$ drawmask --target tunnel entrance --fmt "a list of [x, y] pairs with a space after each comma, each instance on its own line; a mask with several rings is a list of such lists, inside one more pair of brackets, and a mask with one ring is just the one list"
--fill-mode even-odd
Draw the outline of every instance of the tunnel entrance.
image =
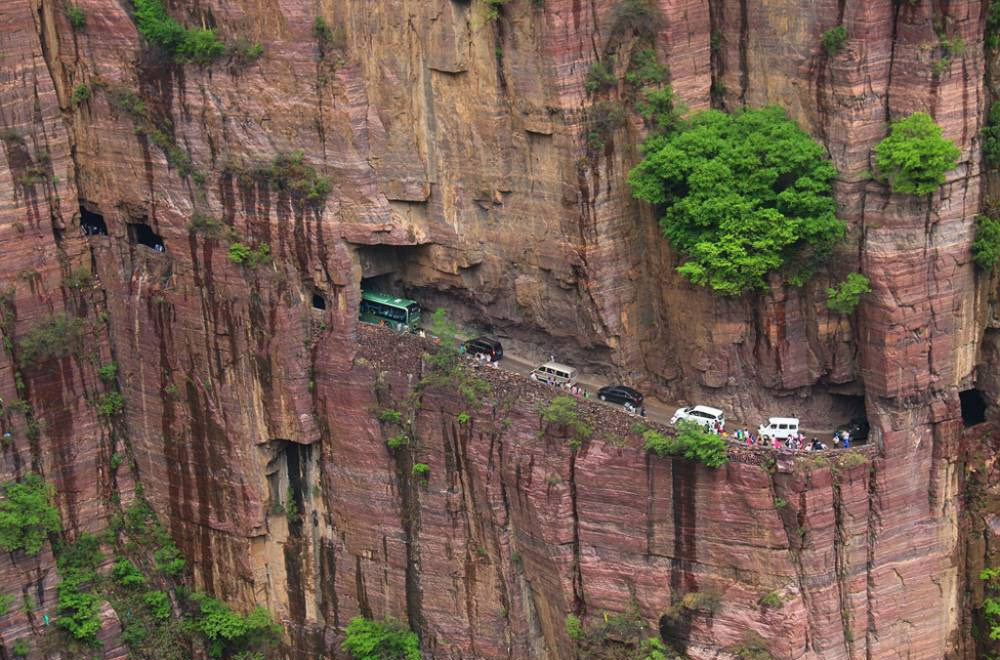
[[963, 423], [966, 428], [977, 425], [986, 421], [986, 416], [987, 404], [982, 392], [976, 389], [969, 389], [959, 393]]
[[326, 310], [327, 306], [325, 297], [315, 291], [312, 295], [312, 308], [319, 310]]
[[165, 244], [163, 238], [159, 235], [146, 223], [127, 223], [129, 242], [134, 245], [143, 245], [158, 252], [165, 252]]
[[410, 269], [424, 260], [427, 246], [366, 245], [355, 248], [362, 271], [361, 288], [364, 291], [380, 293], [406, 298]]
[[82, 230], [86, 236], [102, 235], [107, 237], [108, 231], [104, 217], [99, 213], [91, 211], [81, 205], [80, 210], [81, 219], [80, 221]]

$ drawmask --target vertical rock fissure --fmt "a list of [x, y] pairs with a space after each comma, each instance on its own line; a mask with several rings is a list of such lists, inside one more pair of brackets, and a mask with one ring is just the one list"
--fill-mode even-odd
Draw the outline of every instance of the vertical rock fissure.
[[852, 615], [850, 608], [849, 595], [847, 555], [846, 549], [847, 543], [847, 535], [844, 525], [844, 516], [841, 486], [839, 475], [831, 467], [834, 522], [834, 542], [833, 546], [838, 598], [840, 607], [841, 623], [847, 657], [854, 657], [854, 643], [850, 620]]
[[799, 493], [797, 507], [793, 510], [791, 506], [791, 493], [777, 484], [774, 471], [769, 471], [773, 502], [780, 498], [785, 502], [785, 506], [780, 508], [778, 515], [781, 520], [786, 536], [791, 562], [795, 570], [796, 580], [803, 602], [806, 615], [805, 652], [810, 651], [815, 637], [815, 623], [813, 617], [814, 610], [801, 554], [801, 547], [803, 543], [803, 537], [799, 532], [800, 526], [805, 517], [803, 513], [806, 507], [806, 500], [805, 493]]
[[583, 587], [582, 573], [580, 563], [580, 546], [578, 500], [576, 477], [576, 465], [578, 450], [571, 448], [569, 463], [569, 488], [571, 500], [572, 514], [573, 583], [574, 611], [581, 613], [586, 613], [586, 602]]
[[748, 0], [740, 0], [740, 40], [739, 45], [740, 67], [740, 94], [739, 99], [741, 106], [746, 106], [747, 101], [746, 96], [749, 85], [749, 19]]
[[878, 495], [876, 476], [876, 460], [872, 461], [869, 474], [868, 495], [867, 546], [866, 569], [866, 610], [867, 616], [866, 639], [866, 660], [875, 660], [871, 652], [877, 640], [877, 631], [874, 606], [876, 586], [873, 572], [875, 561], [875, 546], [877, 538], [877, 526], [880, 522], [880, 516], [876, 508], [876, 499]]
[[712, 0], [708, 3], [709, 15], [710, 39], [710, 101], [713, 108], [724, 108], [724, 96], [718, 93], [725, 70], [722, 54], [722, 42], [723, 34], [720, 26], [724, 23], [724, 4], [719, 0]]

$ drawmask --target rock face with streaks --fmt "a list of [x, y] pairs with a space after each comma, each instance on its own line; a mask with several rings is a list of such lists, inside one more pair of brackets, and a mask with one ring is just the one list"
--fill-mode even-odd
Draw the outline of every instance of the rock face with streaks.
[[[164, 4], [184, 24], [214, 26], [227, 44], [262, 43], [259, 60], [230, 53], [209, 65], [179, 64], [138, 35], [128, 3], [76, 0], [86, 24], [74, 30], [60, 1], [7, 0], [0, 9], [0, 292], [3, 298], [0, 391], [3, 407], [2, 480], [37, 471], [55, 484], [66, 535], [100, 531], [138, 483], [186, 555], [197, 586], [241, 608], [264, 604], [283, 622], [291, 658], [335, 657], [345, 623], [357, 613], [406, 619], [431, 657], [560, 658], [573, 655], [562, 621], [572, 611], [593, 627], [606, 613], [637, 613], [647, 628], [694, 658], [727, 657], [758, 641], [776, 658], [971, 658], [977, 655], [970, 622], [981, 595], [969, 577], [996, 554], [994, 513], [965, 509], [966, 459], [988, 445], [991, 425], [964, 432], [959, 392], [980, 388], [991, 411], [999, 398], [996, 282], [972, 269], [974, 215], [998, 184], [982, 174], [979, 133], [991, 96], [984, 38], [986, 3], [874, 0], [473, 0], [173, 1]], [[689, 110], [778, 104], [827, 147], [840, 173], [834, 190], [849, 236], [813, 282], [800, 290], [775, 280], [769, 292], [724, 300], [684, 281], [649, 209], [632, 200], [624, 178], [646, 133], [623, 75], [633, 53], [650, 44]], [[873, 425], [872, 454], [818, 460], [736, 461], [717, 471], [646, 454], [623, 420], [594, 417], [594, 436], [573, 453], [561, 429], [539, 426], [545, 391], [493, 372], [494, 392], [477, 408], [439, 390], [418, 391], [421, 346], [355, 324], [361, 285], [402, 293], [502, 335], [507, 347], [637, 382], [666, 399], [718, 402], [739, 419], [792, 412], [815, 427], [864, 411]], [[929, 111], [963, 153], [941, 190], [923, 198], [892, 194], [872, 177], [872, 150], [896, 117]], [[49, 549], [38, 556], [0, 558], [3, 590], [34, 602], [0, 617], [3, 654], [22, 638], [39, 654], [59, 579]], [[59, 314], [83, 319], [80, 341], [56, 358], [18, 363], [18, 342]], [[825, 309], [825, 287], [860, 269], [874, 288], [851, 320]], [[114, 359], [126, 408], [116, 417], [98, 415], [94, 405], [107, 390], [96, 369]], [[384, 406], [406, 408], [411, 448], [392, 454], [384, 443], [394, 432], [372, 414]], [[255, 267], [229, 258], [233, 244], [269, 245], [271, 260]], [[588, 90], [588, 73], [598, 57], [617, 75], [617, 85]], [[105, 612], [104, 657], [124, 656], [113, 613]], [[840, 24], [849, 36], [838, 54], [821, 47], [823, 32]], [[330, 182], [328, 194], [305, 197], [296, 185], [314, 175]], [[415, 461], [431, 467], [426, 481], [411, 475]], [[300, 517], [278, 513], [290, 495]], [[116, 451], [134, 460], [109, 470]], [[317, 36], [317, 15], [331, 30]]]

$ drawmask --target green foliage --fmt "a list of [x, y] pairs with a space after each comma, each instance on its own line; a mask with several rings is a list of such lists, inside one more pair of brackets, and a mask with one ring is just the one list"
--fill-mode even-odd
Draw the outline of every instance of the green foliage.
[[467, 424], [472, 419], [469, 413], [465, 411], [461, 411], [457, 417], [457, 421], [461, 424]]
[[180, 62], [190, 61], [202, 64], [208, 63], [224, 54], [226, 49], [224, 44], [217, 36], [214, 30], [201, 28], [187, 29], [176, 20], [170, 16], [161, 0], [132, 0], [137, 29], [146, 40], [159, 46]]
[[23, 638], [19, 638], [12, 644], [12, 653], [15, 658], [25, 658], [29, 656], [30, 652], [30, 644]]
[[490, 22], [498, 20], [502, 12], [502, 7], [510, 0], [485, 0], [487, 8], [485, 16], [486, 21]]
[[128, 588], [143, 586], [146, 581], [144, 576], [132, 562], [127, 557], [118, 557], [112, 568], [111, 575], [115, 582], [121, 587]]
[[635, 88], [643, 88], [649, 86], [663, 84], [668, 78], [668, 69], [659, 63], [655, 49], [647, 47], [633, 51], [625, 77], [626, 83]]
[[889, 135], [876, 146], [876, 161], [879, 179], [888, 183], [893, 192], [919, 195], [930, 194], [945, 182], [945, 173], [955, 168], [961, 153], [954, 143], [942, 137], [942, 130], [928, 114], [919, 112], [893, 123]]
[[109, 417], [114, 417], [123, 411], [125, 402], [124, 396], [120, 393], [116, 391], [104, 393], [97, 403], [97, 411], [100, 416]]
[[193, 628], [208, 641], [208, 655], [213, 658], [227, 657], [237, 653], [243, 653], [259, 647], [272, 645], [279, 640], [281, 629], [273, 620], [270, 613], [266, 609], [258, 607], [245, 616], [232, 611], [225, 603], [201, 593], [196, 592], [189, 598], [198, 608], [193, 620]]
[[286, 498], [285, 511], [287, 520], [290, 524], [294, 524], [298, 522], [300, 514], [299, 508], [295, 498], [293, 489], [290, 484], [286, 492]]
[[98, 375], [101, 381], [108, 384], [115, 382], [117, 375], [118, 367], [117, 363], [112, 361], [101, 365], [98, 369]]
[[154, 558], [157, 568], [164, 574], [171, 577], [179, 577], [183, 572], [186, 566], [186, 561], [181, 554], [179, 549], [170, 541], [163, 546], [157, 549], [154, 554]]
[[335, 50], [346, 48], [346, 36], [342, 27], [331, 28], [322, 16], [317, 16], [314, 21], [313, 30], [313, 34], [317, 41], [319, 60], [325, 60], [328, 55]]
[[663, 23], [663, 17], [656, 0], [618, 0], [612, 10], [612, 19], [611, 38], [612, 42], [620, 40], [630, 35], [634, 35], [641, 40], [651, 42], [656, 39], [657, 33]]
[[90, 85], [84, 83], [80, 83], [74, 87], [71, 98], [73, 105], [79, 105], [87, 101], [91, 98], [92, 92]]
[[412, 468], [411, 471], [412, 476], [419, 478], [426, 478], [429, 476], [430, 468], [428, 464], [422, 463], [415, 463]]
[[74, 542], [60, 547], [57, 554], [57, 569], [61, 579], [57, 589], [57, 606], [58, 616], [56, 623], [78, 641], [93, 645], [97, 645], [97, 635], [102, 625], [96, 610], [100, 599], [96, 592], [97, 583], [99, 578], [97, 570], [102, 558], [99, 539], [90, 534], [81, 534]]
[[991, 49], [997, 49], [1000, 44], [1000, 0], [992, 0], [989, 6], [987, 14], [986, 31], [986, 44]]
[[330, 180], [319, 175], [313, 166], [305, 162], [303, 151], [294, 151], [289, 153], [278, 154], [269, 165], [257, 169], [257, 174], [262, 176], [271, 184], [275, 185], [279, 190], [287, 192], [293, 200], [314, 205], [323, 205], [332, 188]]
[[770, 107], [726, 114], [712, 109], [696, 114], [685, 129], [669, 136], [655, 135], [643, 145], [645, 157], [627, 176], [635, 196], [663, 208], [661, 228], [676, 250], [687, 258], [677, 271], [695, 283], [710, 288], [723, 295], [738, 295], [752, 289], [767, 289], [767, 274], [780, 270], [792, 284], [801, 285], [844, 232], [845, 224], [836, 218], [831, 184], [837, 173], [822, 147], [801, 130], [780, 108]]
[[585, 82], [585, 88], [588, 92], [593, 93], [605, 90], [614, 87], [617, 81], [616, 77], [613, 70], [609, 69], [606, 63], [601, 60], [596, 60], [592, 63]]
[[784, 602], [780, 594], [776, 591], [773, 590], [761, 596], [757, 603], [766, 608], [778, 609], [783, 607]]
[[143, 595], [143, 602], [148, 607], [153, 618], [163, 621], [169, 620], [171, 616], [171, 605], [168, 595], [162, 591], [150, 590]]
[[987, 215], [982, 214], [975, 216], [976, 228], [976, 235], [972, 247], [973, 258], [977, 266], [987, 272], [994, 270], [1000, 261], [1000, 219], [996, 219]]
[[396, 449], [408, 446], [409, 442], [409, 439], [407, 435], [401, 433], [389, 438], [386, 443], [390, 449]]
[[0, 549], [9, 552], [22, 551], [31, 556], [38, 554], [49, 534], [60, 532], [61, 526], [59, 514], [53, 503], [55, 492], [53, 486], [34, 473], [28, 473], [19, 481], [11, 481], [0, 485]]
[[358, 616], [351, 619], [345, 630], [345, 638], [340, 649], [350, 654], [352, 660], [421, 660], [419, 640], [416, 634], [408, 630], [404, 624], [390, 617], [383, 620], [373, 620]]
[[61, 313], [43, 319], [38, 325], [30, 330], [17, 342], [18, 358], [22, 365], [33, 363], [41, 363], [50, 359], [65, 357], [79, 349], [84, 328], [84, 320]]
[[120, 452], [114, 452], [110, 459], [110, 468], [112, 472], [116, 471], [121, 465], [124, 461], [125, 456]]
[[825, 31], [822, 36], [822, 44], [828, 55], [835, 56], [840, 53], [847, 38], [847, 31], [844, 25], [839, 25]]
[[475, 374], [460, 354], [457, 327], [447, 316], [444, 310], [439, 308], [430, 317], [429, 334], [437, 339], [438, 344], [435, 353], [423, 356], [429, 368], [420, 383], [421, 388], [434, 387], [456, 391], [469, 405], [477, 405], [482, 397], [492, 391], [489, 383]]
[[625, 125], [627, 114], [624, 107], [620, 103], [610, 100], [602, 100], [587, 109], [587, 123], [589, 130], [587, 137], [588, 148], [593, 152], [602, 150], [615, 131]]
[[783, 498], [778, 497], [774, 499], [774, 504], [775, 508], [780, 509], [786, 508], [788, 505], [788, 501]]
[[74, 31], [82, 31], [85, 27], [86, 19], [84, 10], [77, 5], [67, 4], [66, 7], [66, 11], [69, 22]]
[[733, 646], [730, 650], [734, 657], [740, 660], [772, 660], [772, 656], [760, 635], [751, 631], [745, 634], [743, 642], [737, 645]]
[[378, 410], [377, 417], [380, 422], [401, 425], [403, 424], [403, 417], [401, 412], [394, 409], [387, 408]]
[[263, 55], [264, 51], [263, 45], [257, 42], [252, 42], [241, 36], [230, 49], [230, 52], [235, 61], [242, 66], [247, 66], [253, 63]]
[[845, 280], [834, 287], [826, 288], [827, 298], [826, 305], [828, 309], [839, 314], [847, 316], [853, 313], [860, 301], [861, 296], [871, 291], [870, 281], [867, 277], [859, 273], [850, 273]]
[[580, 640], [583, 636], [584, 633], [582, 624], [579, 618], [571, 613], [566, 615], [564, 625], [567, 635], [573, 640]]
[[15, 597], [9, 594], [0, 594], [0, 617], [4, 616], [10, 611], [10, 607], [16, 599]]
[[982, 144], [984, 159], [987, 164], [995, 168], [1000, 166], [1000, 103], [993, 103], [991, 106], [982, 130]]
[[658, 88], [644, 89], [636, 106], [637, 110], [645, 121], [647, 126], [655, 133], [661, 135], [667, 135], [676, 131], [682, 126], [681, 110], [675, 94], [670, 86]]
[[89, 269], [85, 267], [80, 267], [74, 269], [64, 280], [65, 285], [71, 289], [77, 290], [82, 289], [91, 285], [93, 281], [93, 275]]
[[698, 462], [710, 468], [717, 468], [728, 462], [726, 442], [719, 436], [704, 429], [700, 424], [687, 420], [682, 420], [677, 423], [675, 436], [664, 435], [652, 429], [648, 429], [643, 433], [644, 449], [659, 456], [678, 456]]
[[576, 399], [570, 396], [557, 396], [551, 400], [547, 406], [540, 411], [540, 418], [545, 422], [563, 427], [567, 430], [570, 445], [575, 448], [581, 446], [583, 441], [593, 436], [593, 429], [579, 418], [577, 409], [579, 404]]
[[264, 243], [252, 248], [241, 242], [234, 242], [229, 246], [228, 255], [228, 259], [233, 263], [251, 268], [255, 268], [261, 265], [265, 265], [271, 262], [271, 255], [269, 245]]

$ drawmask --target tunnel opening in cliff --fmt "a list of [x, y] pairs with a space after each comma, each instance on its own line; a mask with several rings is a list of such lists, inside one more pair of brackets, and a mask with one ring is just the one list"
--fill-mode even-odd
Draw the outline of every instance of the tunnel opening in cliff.
[[86, 236], [101, 235], [108, 236], [108, 231], [104, 216], [98, 212], [90, 210], [85, 205], [80, 205], [80, 222], [82, 230]]
[[165, 243], [162, 237], [158, 234], [147, 224], [143, 222], [131, 222], [127, 224], [129, 240], [132, 245], [142, 245], [159, 252], [165, 251]]
[[962, 418], [966, 428], [978, 425], [986, 421], [986, 413], [987, 407], [986, 400], [981, 391], [977, 389], [969, 389], [959, 393]]
[[325, 297], [321, 294], [317, 292], [312, 292], [312, 300], [311, 304], [313, 309], [320, 310], [327, 310], [327, 305]]
[[356, 252], [362, 271], [361, 287], [362, 291], [377, 292], [401, 297], [409, 295], [412, 286], [409, 277], [419, 261], [423, 261], [427, 246], [417, 245], [365, 245], [356, 247]]

